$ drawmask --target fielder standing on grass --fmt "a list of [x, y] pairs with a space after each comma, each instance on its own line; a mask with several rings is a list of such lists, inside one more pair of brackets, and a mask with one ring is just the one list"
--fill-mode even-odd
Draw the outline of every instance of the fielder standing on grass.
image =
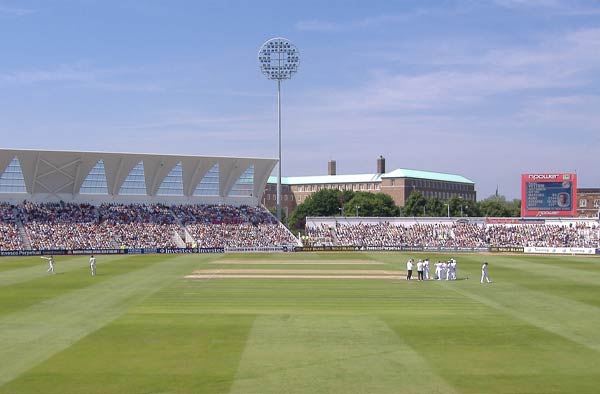
[[96, 274], [96, 260], [94, 256], [92, 254], [89, 261], [90, 264], [91, 276], [95, 276]]
[[481, 279], [481, 283], [484, 283], [484, 279], [487, 280], [487, 283], [490, 283], [491, 281], [489, 277], [487, 272], [488, 264], [487, 262], [484, 262], [482, 266], [482, 272]]
[[48, 260], [48, 264], [49, 266], [47, 272], [53, 274], [54, 272], [54, 260], [53, 255], [49, 256], [51, 257], [41, 256], [42, 259], [44, 259]]

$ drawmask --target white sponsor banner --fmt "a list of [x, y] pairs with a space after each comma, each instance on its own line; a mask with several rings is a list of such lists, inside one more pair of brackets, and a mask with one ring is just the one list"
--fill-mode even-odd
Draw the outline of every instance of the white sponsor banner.
[[554, 247], [525, 247], [524, 250], [525, 253], [544, 254], [593, 254], [597, 253], [595, 248], [576, 248]]

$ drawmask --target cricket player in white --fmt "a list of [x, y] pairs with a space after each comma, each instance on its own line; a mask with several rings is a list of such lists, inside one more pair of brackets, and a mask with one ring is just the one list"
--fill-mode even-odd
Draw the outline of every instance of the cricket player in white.
[[49, 256], [51, 257], [41, 256], [42, 259], [46, 259], [48, 262], [49, 267], [47, 271], [49, 273], [54, 273], [54, 260], [53, 255]]
[[446, 280], [454, 280], [456, 279], [455, 274], [455, 266], [454, 259], [452, 258], [447, 262], [448, 271], [447, 275]]
[[429, 280], [429, 260], [427, 259], [425, 259], [424, 263], [423, 261], [424, 274], [424, 278], [425, 280]]
[[435, 262], [435, 277], [437, 280], [441, 280], [441, 263], [439, 260], [436, 264]]
[[91, 275], [94, 276], [96, 275], [96, 260], [94, 256], [92, 255], [90, 258], [89, 262], [90, 264]]
[[482, 283], [483, 283], [485, 278], [486, 281], [487, 279], [487, 283], [490, 283], [491, 281], [488, 275], [487, 271], [488, 263], [486, 262], [484, 262], [482, 266], [481, 284]]
[[456, 280], [457, 278], [457, 263], [456, 259], [452, 258], [451, 260], [453, 261], [451, 262], [452, 268], [452, 280]]

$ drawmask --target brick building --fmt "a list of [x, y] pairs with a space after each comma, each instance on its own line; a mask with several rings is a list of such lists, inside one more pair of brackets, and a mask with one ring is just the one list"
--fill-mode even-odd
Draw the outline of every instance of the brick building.
[[[282, 177], [282, 211], [290, 213], [299, 204], [312, 194], [323, 189], [349, 190], [376, 193], [385, 193], [391, 196], [398, 206], [403, 207], [406, 200], [412, 191], [419, 191], [427, 198], [437, 197], [443, 201], [457, 195], [467, 201], [476, 201], [475, 183], [460, 175], [408, 169], [396, 169], [390, 172], [386, 172], [385, 159], [381, 156], [377, 161], [377, 172], [364, 174], [337, 175], [336, 170], [336, 162], [332, 160], [328, 164], [328, 175], [318, 176]], [[276, 177], [270, 177], [261, 202], [268, 208], [274, 208], [276, 204], [276, 191], [277, 181]]]
[[579, 217], [599, 217], [600, 207], [600, 188], [577, 188], [577, 213]]

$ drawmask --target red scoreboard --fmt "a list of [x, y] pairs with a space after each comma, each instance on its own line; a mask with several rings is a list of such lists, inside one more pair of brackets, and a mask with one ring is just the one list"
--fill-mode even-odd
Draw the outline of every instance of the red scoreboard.
[[575, 217], [577, 214], [577, 208], [576, 204], [577, 198], [577, 178], [576, 174], [570, 173], [547, 173], [543, 174], [522, 174], [522, 181], [521, 217]]

